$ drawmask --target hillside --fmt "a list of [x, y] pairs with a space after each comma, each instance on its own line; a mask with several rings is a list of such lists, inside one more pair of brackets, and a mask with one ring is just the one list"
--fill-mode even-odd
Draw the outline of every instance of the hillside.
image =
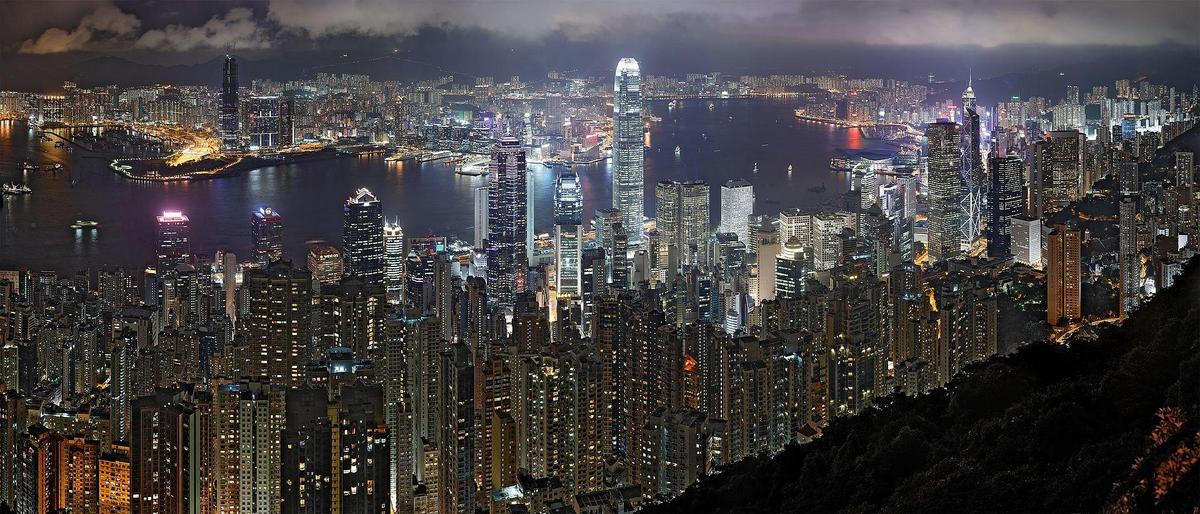
[[1102, 332], [1098, 340], [1059, 346], [1039, 343], [977, 365], [944, 390], [919, 398], [891, 398], [870, 412], [833, 423], [822, 438], [806, 446], [793, 446], [774, 458], [747, 460], [697, 484], [672, 502], [652, 508], [652, 512], [971, 512], [1157, 511], [1192, 512], [1200, 501], [1200, 259], [1195, 259], [1177, 286], [1159, 295], [1124, 324]]

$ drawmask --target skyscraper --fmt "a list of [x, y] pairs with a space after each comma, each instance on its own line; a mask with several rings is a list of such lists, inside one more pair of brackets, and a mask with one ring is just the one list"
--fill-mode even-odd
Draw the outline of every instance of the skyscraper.
[[1194, 161], [1194, 153], [1180, 151], [1174, 153], [1175, 161], [1175, 169], [1176, 185], [1180, 187], [1191, 187], [1194, 183], [1195, 166]]
[[385, 287], [387, 298], [390, 303], [400, 303], [404, 284], [404, 260], [406, 256], [404, 250], [404, 232], [398, 221], [385, 223], [384, 230], [385, 272]]
[[557, 275], [556, 286], [559, 297], [579, 297], [581, 293], [581, 282], [580, 263], [582, 248], [582, 190], [577, 175], [569, 169], [565, 169], [559, 175], [555, 195], [555, 267]]
[[220, 94], [220, 106], [218, 116], [218, 121], [222, 149], [234, 149], [240, 146], [239, 124], [240, 126], [238, 87], [238, 68], [236, 59], [232, 56], [227, 54], [224, 58], [222, 88]]
[[281, 259], [283, 254], [282, 232], [283, 228], [283, 221], [278, 212], [269, 207], [260, 207], [253, 212], [251, 218], [251, 229], [253, 249], [253, 258], [258, 265], [264, 268], [272, 262]]
[[190, 264], [192, 258], [190, 243], [190, 219], [180, 211], [165, 211], [157, 217], [157, 268], [161, 273], [175, 270], [176, 267], [182, 264]]
[[348, 198], [344, 208], [343, 248], [346, 274], [360, 276], [366, 284], [381, 285], [384, 281], [384, 267], [385, 255], [383, 239], [384, 234], [382, 206], [379, 200], [366, 188], [361, 188]]
[[484, 242], [488, 236], [488, 219], [489, 211], [488, 202], [489, 188], [486, 186], [478, 187], [473, 190], [474, 222], [474, 234], [473, 247], [477, 249], [484, 249]]
[[256, 269], [246, 273], [243, 283], [248, 292], [247, 339], [251, 360], [244, 366], [248, 376], [269, 378], [273, 384], [294, 386], [303, 382], [305, 369], [310, 353], [310, 312], [312, 308], [312, 276], [310, 272], [294, 268], [289, 261], [275, 261], [265, 269]]
[[963, 110], [960, 139], [961, 151], [961, 172], [963, 183], [967, 186], [962, 199], [964, 218], [961, 228], [962, 241], [969, 244], [978, 236], [983, 209], [984, 199], [983, 195], [985, 176], [981, 151], [980, 126], [980, 118], [976, 110], [976, 101], [974, 92], [969, 79], [969, 84], [962, 96]]
[[1054, 225], [1047, 242], [1048, 257], [1047, 262], [1047, 321], [1053, 325], [1064, 325], [1081, 317], [1081, 257], [1080, 252], [1081, 232], [1066, 225]]
[[747, 181], [740, 179], [736, 179], [725, 182], [722, 186], [720, 192], [721, 216], [717, 233], [732, 233], [737, 234], [738, 240], [744, 243], [749, 240], [749, 219], [753, 214], [755, 197], [752, 185]]
[[1137, 197], [1132, 195], [1125, 195], [1119, 201], [1118, 226], [1118, 255], [1120, 288], [1119, 289], [1119, 307], [1121, 318], [1127, 317], [1139, 304], [1139, 296], [1138, 292], [1141, 280], [1141, 259], [1137, 239]]
[[284, 121], [280, 98], [276, 96], [255, 96], [250, 98], [248, 102], [247, 125], [247, 130], [250, 150], [272, 148], [280, 145], [283, 138]]
[[[678, 182], [674, 181], [661, 181], [656, 186], [656, 229], [667, 239], [667, 244], [675, 247], [681, 263], [688, 264], [699, 264], [705, 262], [709, 224], [709, 185], [703, 181]], [[677, 270], [668, 270], [672, 275]]]
[[336, 247], [325, 244], [314, 244], [309, 249], [307, 257], [307, 265], [315, 280], [324, 285], [337, 284], [344, 274], [345, 264], [341, 253]]
[[613, 107], [613, 182], [612, 187], [613, 207], [621, 211], [623, 225], [631, 246], [641, 241], [644, 210], [644, 147], [643, 132], [641, 78], [638, 62], [632, 58], [623, 58], [618, 63], [615, 75]]
[[926, 130], [927, 150], [929, 212], [928, 217], [928, 253], [931, 258], [938, 261], [952, 259], [962, 251], [962, 224], [966, 215], [963, 209], [963, 198], [968, 193], [961, 174], [961, 153], [959, 127], [956, 123], [943, 120], [929, 125]]
[[1083, 153], [1087, 137], [1076, 130], [1049, 131], [1046, 139], [1037, 143], [1034, 152], [1034, 166], [1039, 182], [1033, 186], [1040, 188], [1040, 211], [1035, 214], [1039, 216], [1059, 211], [1081, 197], [1083, 185], [1083, 170], [1084, 162]]
[[488, 237], [485, 243], [487, 254], [487, 285], [490, 298], [495, 298], [499, 305], [511, 306], [515, 295], [518, 291], [518, 276], [523, 276], [527, 266], [526, 240], [527, 224], [531, 221], [527, 217], [527, 182], [528, 178], [524, 151], [517, 138], [507, 137], [497, 141], [493, 148], [489, 167], [490, 181], [488, 189]]
[[1011, 156], [989, 158], [989, 167], [991, 175], [991, 185], [989, 189], [989, 217], [987, 225], [987, 250], [990, 257], [1004, 258], [1012, 254], [1011, 218], [1022, 214], [1024, 202], [1023, 187], [1023, 177], [1024, 163], [1019, 157]]

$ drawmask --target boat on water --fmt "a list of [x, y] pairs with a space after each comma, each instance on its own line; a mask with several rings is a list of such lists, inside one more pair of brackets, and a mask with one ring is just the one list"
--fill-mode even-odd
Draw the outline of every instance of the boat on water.
[[76, 220], [72, 225], [71, 223], [70, 228], [77, 230], [94, 230], [99, 228], [100, 226], [99, 222], [92, 220], [88, 220]]
[[752, 172], [753, 174], [757, 174], [758, 172], [758, 165], [756, 161], [753, 166]]
[[793, 165], [789, 164], [787, 168], [787, 172], [790, 174], [792, 173], [793, 169]]
[[3, 194], [8, 195], [24, 195], [31, 194], [32, 190], [27, 185], [23, 184], [10, 183], [4, 185], [2, 188]]
[[27, 161], [22, 164], [22, 170], [27, 171], [36, 171], [40, 168], [36, 164]]
[[680, 156], [681, 152], [681, 150], [680, 146], [677, 145], [674, 150], [674, 153], [676, 157]]

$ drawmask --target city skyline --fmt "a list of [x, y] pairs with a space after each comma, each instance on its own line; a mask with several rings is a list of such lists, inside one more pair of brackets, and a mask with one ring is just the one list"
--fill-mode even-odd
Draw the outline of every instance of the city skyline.
[[[423, 2], [280, 0], [190, 3], [98, 0], [0, 5], [0, 35], [0, 71], [46, 76], [0, 83], [0, 511], [134, 514], [613, 514], [630, 512], [839, 510], [972, 511], [1173, 511], [1198, 503], [1200, 397], [1194, 392], [1200, 233], [1200, 76], [1177, 51], [1199, 50], [1184, 1], [902, 2], [613, 0], [602, 5], [542, 0]], [[813, 54], [784, 70], [771, 63], [803, 49]], [[1102, 73], [1079, 70], [1129, 59]], [[170, 80], [147, 80], [163, 70], [181, 71]]]

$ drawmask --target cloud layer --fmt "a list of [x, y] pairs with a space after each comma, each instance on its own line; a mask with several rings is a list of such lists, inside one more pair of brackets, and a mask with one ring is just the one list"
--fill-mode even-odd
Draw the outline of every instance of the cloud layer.
[[[142, 30], [148, 22], [110, 2], [99, 3], [72, 28], [52, 27], [18, 45], [21, 53], [40, 54], [79, 51], [138, 51], [185, 52], [198, 49], [249, 50], [277, 47], [290, 40], [318, 41], [329, 37], [407, 37], [424, 27], [481, 28], [503, 36], [531, 40], [555, 34], [574, 40], [615, 40], [632, 33], [679, 33], [703, 31], [705, 35], [731, 42], [802, 42], [991, 47], [1013, 44], [1144, 46], [1168, 42], [1200, 47], [1200, 37], [1188, 21], [1200, 16], [1200, 3], [1193, 0], [605, 0], [269, 0], [252, 8], [240, 7]], [[4, 5], [4, 15], [38, 7], [37, 2]]]
[[110, 3], [100, 5], [93, 11], [82, 18], [74, 29], [69, 30], [53, 27], [46, 30], [37, 38], [24, 41], [18, 50], [23, 53], [40, 54], [58, 53], [90, 49], [97, 37], [105, 37], [115, 40], [124, 40], [136, 33], [141, 24], [136, 16], [122, 12], [119, 8]]

